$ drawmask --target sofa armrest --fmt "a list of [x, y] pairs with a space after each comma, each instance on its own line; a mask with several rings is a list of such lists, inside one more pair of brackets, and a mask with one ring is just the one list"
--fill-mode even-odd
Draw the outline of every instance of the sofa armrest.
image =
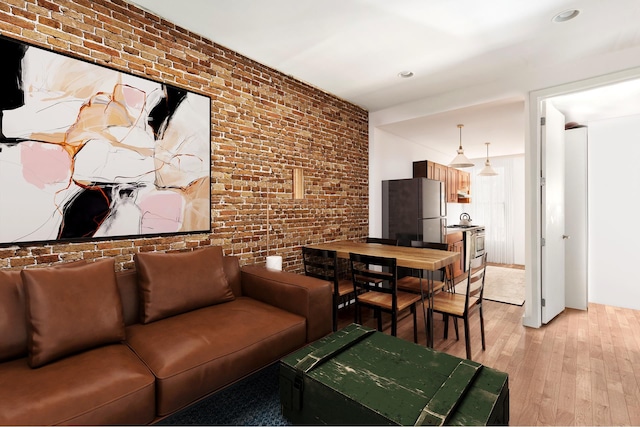
[[332, 291], [330, 282], [302, 275], [286, 272], [270, 270], [258, 265], [249, 265], [241, 268], [241, 276], [242, 294], [255, 299], [299, 315], [305, 317], [307, 322], [307, 342], [312, 342], [332, 332]]

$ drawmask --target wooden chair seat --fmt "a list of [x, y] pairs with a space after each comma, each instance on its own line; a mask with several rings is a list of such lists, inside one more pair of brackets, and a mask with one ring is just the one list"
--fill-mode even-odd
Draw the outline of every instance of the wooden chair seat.
[[[341, 297], [349, 294], [353, 294], [354, 292], [354, 288], [352, 280], [348, 279], [339, 279], [337, 289], [337, 294]], [[335, 289], [334, 287], [334, 291], [335, 293]]]
[[[405, 276], [397, 281], [398, 289], [406, 292], [410, 292], [420, 294], [421, 292], [420, 278], [413, 276]], [[447, 284], [447, 283], [440, 281], [433, 281], [433, 289], [434, 293], [441, 291]], [[424, 278], [422, 280], [422, 288], [427, 298], [428, 294], [428, 279]]]
[[[463, 316], [465, 312], [465, 306], [466, 296], [463, 294], [457, 294], [449, 292], [441, 292], [433, 296], [433, 307], [436, 312], [442, 312], [459, 317]], [[470, 296], [468, 308], [472, 307], [479, 303], [480, 299], [479, 298]]]
[[[361, 303], [379, 307], [385, 310], [392, 310], [393, 306], [392, 299], [392, 295], [373, 291], [362, 293], [358, 298]], [[411, 293], [397, 291], [397, 310], [401, 311], [410, 307], [421, 300], [421, 296]]]

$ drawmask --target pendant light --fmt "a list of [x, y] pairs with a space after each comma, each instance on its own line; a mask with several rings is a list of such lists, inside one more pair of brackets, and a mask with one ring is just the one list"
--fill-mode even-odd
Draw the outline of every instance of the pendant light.
[[483, 176], [494, 176], [499, 174], [492, 168], [492, 167], [490, 163], [489, 156], [489, 147], [490, 143], [486, 141], [487, 151], [487, 155], [485, 163], [485, 167], [478, 174], [478, 175]]
[[457, 155], [452, 161], [449, 165], [450, 167], [461, 168], [473, 167], [474, 165], [464, 154], [461, 140], [463, 140], [461, 136], [463, 124], [458, 124], [457, 126], [460, 130], [460, 142], [459, 147], [457, 151]]

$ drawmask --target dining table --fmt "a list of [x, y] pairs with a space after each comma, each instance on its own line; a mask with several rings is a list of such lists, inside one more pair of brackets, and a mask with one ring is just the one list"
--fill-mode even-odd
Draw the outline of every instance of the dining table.
[[[389, 245], [377, 243], [366, 243], [353, 240], [344, 240], [306, 245], [311, 248], [336, 251], [338, 258], [350, 260], [350, 253], [391, 258], [395, 258], [397, 266], [420, 270], [426, 270], [428, 274], [425, 280], [425, 287], [421, 286], [421, 294], [424, 310], [425, 295], [430, 309], [432, 305], [433, 287], [434, 282], [433, 273], [458, 261], [460, 256], [460, 252], [447, 251], [432, 249]], [[427, 346], [433, 348], [433, 325], [432, 310], [428, 310], [429, 322], [427, 318], [427, 312], [424, 316], [426, 339]]]

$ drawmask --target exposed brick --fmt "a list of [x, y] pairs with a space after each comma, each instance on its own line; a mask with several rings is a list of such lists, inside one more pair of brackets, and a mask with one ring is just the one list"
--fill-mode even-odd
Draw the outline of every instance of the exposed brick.
[[51, 254], [49, 255], [45, 255], [37, 256], [36, 259], [36, 263], [39, 264], [49, 264], [53, 263], [58, 262], [60, 258], [57, 254]]
[[59, 6], [52, 2], [45, 0], [37, 0], [37, 4], [42, 7], [51, 11], [56, 12], [60, 12], [60, 6]]
[[4, 22], [9, 24], [8, 31], [13, 34], [17, 28], [12, 28], [11, 26], [22, 28], [29, 30], [34, 30], [36, 25], [35, 22], [16, 16], [4, 13], [0, 13], [0, 22]]
[[[63, 244], [37, 244], [0, 249], [0, 268], [16, 268], [86, 259], [114, 258], [117, 270], [133, 268], [135, 253], [154, 251], [183, 251], [211, 245], [222, 246], [225, 254], [239, 256], [241, 264], [263, 262], [267, 253], [283, 255], [285, 270], [301, 271], [300, 248], [304, 244], [348, 238], [359, 239], [368, 234], [368, 113], [360, 108], [282, 74], [122, 0], [66, 0], [62, 2], [47, 0], [4, 0], [0, 6], [0, 29], [5, 35], [60, 51], [66, 51], [94, 62], [155, 80], [173, 84], [210, 97], [212, 110], [211, 140], [211, 233]], [[291, 170], [294, 166], [304, 168], [306, 199], [291, 201]], [[270, 205], [269, 249], [266, 242], [266, 211]]]
[[8, 261], [10, 261], [10, 267], [24, 267], [34, 265], [36, 264], [36, 260], [34, 257], [30, 256], [26, 256], [24, 257], [16, 258], [12, 258]]
[[31, 21], [35, 21], [38, 19], [38, 15], [36, 13], [30, 12], [24, 9], [14, 7], [7, 11], [8, 12], [16, 17], [20, 17]]

